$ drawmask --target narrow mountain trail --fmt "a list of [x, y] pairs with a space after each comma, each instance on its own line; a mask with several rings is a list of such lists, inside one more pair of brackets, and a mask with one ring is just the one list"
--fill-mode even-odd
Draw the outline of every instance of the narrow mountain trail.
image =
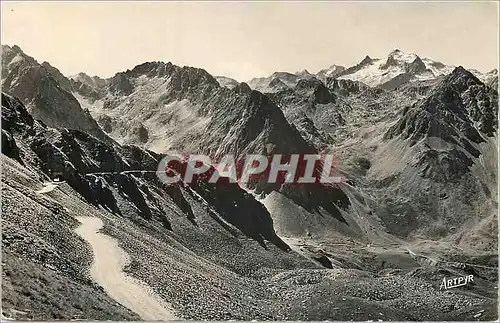
[[126, 275], [123, 271], [124, 266], [129, 263], [130, 259], [126, 252], [118, 246], [118, 242], [114, 239], [99, 232], [103, 225], [102, 219], [95, 217], [80, 216], [75, 218], [82, 224], [74, 231], [80, 236], [89, 243], [92, 249], [94, 257], [90, 272], [92, 279], [101, 286], [102, 286], [109, 296], [124, 306], [141, 316], [142, 319], [149, 321], [162, 320], [162, 321], [178, 319], [169, 308], [171, 307], [155, 295], [141, 281]]

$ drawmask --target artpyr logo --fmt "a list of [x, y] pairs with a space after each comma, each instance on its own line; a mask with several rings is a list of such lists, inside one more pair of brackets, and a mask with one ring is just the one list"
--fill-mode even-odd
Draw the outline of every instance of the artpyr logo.
[[203, 155], [194, 155], [184, 156], [177, 154], [168, 154], [159, 162], [157, 174], [160, 180], [168, 185], [180, 182], [189, 183], [203, 176], [210, 183], [217, 183], [219, 179], [224, 178], [230, 183], [238, 183], [242, 185], [257, 181], [264, 181], [268, 183], [286, 183], [305, 184], [319, 183], [326, 184], [338, 183], [342, 181], [341, 177], [335, 174], [333, 155], [319, 154], [296, 154], [286, 155], [278, 154], [270, 156], [258, 155], [247, 155], [242, 158], [235, 159], [233, 155], [225, 155], [217, 161], [213, 161], [210, 157]]
[[444, 277], [440, 286], [440, 290], [444, 289], [448, 289], [467, 285], [468, 283], [473, 282], [473, 275], [469, 275], [465, 276], [452, 278], [448, 278]]

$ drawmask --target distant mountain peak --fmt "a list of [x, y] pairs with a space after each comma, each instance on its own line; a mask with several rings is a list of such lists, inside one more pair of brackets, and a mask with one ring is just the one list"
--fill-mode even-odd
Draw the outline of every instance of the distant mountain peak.
[[479, 85], [483, 84], [474, 74], [467, 70], [462, 66], [458, 66], [446, 77], [441, 86], [447, 86], [451, 85], [458, 89], [459, 91], [463, 91], [472, 85]]
[[289, 72], [283, 71], [279, 72], [281, 71], [277, 71], [275, 72], [270, 76], [274, 78], [279, 77], [293, 77], [296, 75], [294, 74]]
[[10, 46], [8, 45], [2, 45], [2, 51], [8, 50], [18, 53], [24, 54], [24, 53], [21, 48], [17, 45]]
[[[2, 68], [4, 71], [8, 70], [10, 65], [13, 64], [19, 65], [20, 64], [24, 66], [38, 66], [39, 64], [34, 58], [24, 53], [20, 47], [16, 45], [11, 46], [7, 45], [2, 45]], [[1, 79], [5, 78], [6, 73], [4, 72]]]
[[270, 87], [275, 88], [284, 88], [288, 87], [286, 85], [281, 79], [276, 77], [277, 78], [273, 78], [269, 84]]
[[248, 85], [247, 83], [243, 82], [242, 82], [233, 87], [232, 89], [238, 93], [243, 94], [247, 94], [252, 92], [252, 90]]
[[303, 69], [303, 70], [296, 72], [295, 74], [300, 76], [301, 75], [311, 75], [311, 74], [307, 69]]
[[368, 55], [366, 55], [366, 57], [358, 64], [363, 65], [369, 64], [371, 63], [373, 59]]
[[466, 70], [463, 66], [460, 65], [458, 66], [453, 70], [451, 74], [454, 75], [452, 74], [459, 75], [457, 74], [473, 75], [473, 74]]
[[45, 61], [44, 61], [40, 64], [43, 66], [45, 66], [52, 67], [52, 66], [49, 62]]
[[299, 81], [303, 79], [309, 79], [314, 78], [319, 75], [311, 74], [308, 70], [304, 70], [299, 72], [294, 73], [286, 72], [276, 72], [272, 73], [269, 77], [254, 78], [248, 81], [248, 85], [253, 89], [266, 93], [276, 92], [287, 89], [290, 89], [296, 86]]
[[[425, 64], [421, 59], [419, 56], [418, 57], [416, 54], [414, 59], [411, 63], [407, 64], [406, 65], [406, 72], [412, 74], [418, 74], [423, 72], [427, 70], [427, 68]], [[430, 69], [429, 72], [432, 73], [432, 75], [434, 75], [432, 71]]]
[[215, 76], [213, 77], [217, 80], [221, 87], [226, 87], [232, 89], [233, 89], [239, 85], [239, 82], [236, 80], [232, 78], [224, 76]]
[[464, 68], [464, 67], [460, 65], [461, 66], [456, 67], [447, 77], [448, 79], [453, 80], [459, 78], [469, 78], [477, 82], [478, 83], [480, 83], [480, 80], [471, 72]]
[[388, 58], [391, 58], [401, 63], [409, 63], [414, 61], [414, 60], [419, 56], [413, 53], [407, 53], [402, 51], [398, 49], [397, 49], [395, 50], [394, 50], [388, 54]]

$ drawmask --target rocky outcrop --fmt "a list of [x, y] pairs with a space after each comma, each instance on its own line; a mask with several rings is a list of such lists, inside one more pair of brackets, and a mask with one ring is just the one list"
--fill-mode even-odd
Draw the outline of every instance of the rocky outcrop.
[[[405, 66], [406, 73], [410, 74], [415, 75], [419, 74], [427, 70], [427, 68], [426, 66], [419, 56], [416, 56], [416, 57], [413, 62], [410, 63]], [[428, 71], [431, 73], [432, 73], [430, 70]]]
[[328, 89], [334, 93], [341, 96], [348, 96], [354, 94], [358, 94], [365, 90], [367, 90], [369, 87], [365, 85], [360, 82], [344, 79], [338, 79], [331, 77], [332, 78], [327, 78], [325, 83]]

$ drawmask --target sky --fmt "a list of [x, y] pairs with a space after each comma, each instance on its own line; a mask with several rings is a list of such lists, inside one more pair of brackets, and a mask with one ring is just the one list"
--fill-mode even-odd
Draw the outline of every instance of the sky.
[[498, 5], [497, 1], [483, 2], [318, 2], [208, 2], [179, 2], [82, 2], [9, 2], [1, 1], [1, 44], [17, 45], [40, 62], [48, 61], [67, 76], [82, 72], [103, 77], [108, 77], [146, 61], [162, 61], [204, 68], [213, 75], [225, 75], [244, 82], [253, 77], [266, 76], [276, 71], [294, 72], [305, 69], [313, 73], [334, 64], [348, 66], [358, 63], [366, 56], [383, 57], [396, 48], [451, 65], [460, 65], [485, 72], [498, 67]]

